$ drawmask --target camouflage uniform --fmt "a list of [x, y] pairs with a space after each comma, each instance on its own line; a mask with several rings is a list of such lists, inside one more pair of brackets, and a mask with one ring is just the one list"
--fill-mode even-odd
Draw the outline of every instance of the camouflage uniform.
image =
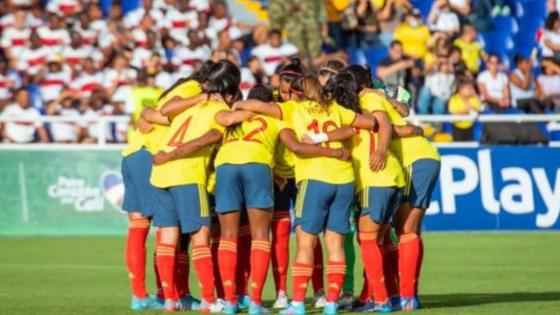
[[275, 29], [286, 30], [288, 41], [295, 45], [304, 56], [314, 58], [319, 56], [321, 50], [322, 40], [322, 35], [320, 29], [320, 25], [326, 21], [326, 17], [323, 0], [268, 0], [268, 12], [271, 28]]

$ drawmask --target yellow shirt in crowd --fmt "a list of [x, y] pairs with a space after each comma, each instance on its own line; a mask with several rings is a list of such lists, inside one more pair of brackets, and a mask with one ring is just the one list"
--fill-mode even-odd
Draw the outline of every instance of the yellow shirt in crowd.
[[479, 73], [480, 58], [483, 52], [480, 43], [475, 41], [471, 42], [467, 42], [461, 39], [462, 38], [458, 38], [452, 43], [461, 49], [462, 58], [469, 71], [473, 73]]
[[[461, 97], [458, 93], [450, 97], [448, 104], [448, 109], [450, 114], [455, 114], [459, 115], [468, 114], [469, 108], [474, 111], [479, 112], [481, 107], [481, 103], [477, 96], [475, 95], [472, 96], [465, 101]], [[473, 121], [460, 121], [454, 123], [454, 126], [458, 128], [465, 129], [471, 128], [473, 125]]]
[[429, 28], [425, 24], [414, 28], [407, 23], [401, 23], [396, 29], [394, 35], [394, 39], [400, 41], [403, 45], [403, 49], [405, 54], [412, 57], [417, 58], [423, 58], [427, 51], [427, 43], [431, 36]]

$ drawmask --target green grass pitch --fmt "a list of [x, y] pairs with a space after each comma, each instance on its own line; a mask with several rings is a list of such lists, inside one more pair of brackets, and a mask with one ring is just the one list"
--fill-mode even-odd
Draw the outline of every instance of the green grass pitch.
[[[417, 314], [560, 314], [560, 233], [440, 234], [431, 233], [424, 236], [426, 251], [421, 287], [421, 298], [426, 307]], [[0, 314], [133, 314], [128, 310], [129, 290], [123, 255], [124, 237], [61, 237], [57, 238], [35, 237], [31, 238], [0, 238]], [[268, 279], [265, 300], [273, 300], [272, 277]], [[153, 272], [148, 268], [148, 283], [153, 293]], [[355, 286], [357, 292], [361, 287], [361, 277], [357, 277]], [[191, 287], [196, 291], [194, 275], [191, 271]], [[159, 312], [142, 312], [146, 314], [159, 314]]]

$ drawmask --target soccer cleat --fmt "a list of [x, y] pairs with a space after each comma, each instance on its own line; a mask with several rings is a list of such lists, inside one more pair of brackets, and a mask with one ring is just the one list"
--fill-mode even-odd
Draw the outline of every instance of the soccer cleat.
[[393, 308], [390, 302], [388, 301], [385, 303], [376, 303], [375, 305], [374, 312], [383, 313], [388, 313], [392, 312]]
[[338, 313], [338, 306], [336, 302], [326, 302], [323, 311], [323, 315], [337, 315]]
[[339, 309], [347, 311], [351, 311], [354, 300], [354, 298], [353, 293], [349, 292], [344, 292], [340, 297], [337, 303], [339, 305]]
[[222, 314], [231, 315], [235, 314], [239, 312], [239, 307], [237, 303], [235, 303], [235, 304], [228, 301], [227, 300], [223, 306], [222, 313]]
[[210, 303], [204, 300], [201, 300], [198, 311], [202, 313], [218, 313], [222, 312], [225, 303], [222, 299], [217, 299], [214, 303]]
[[399, 311], [400, 309], [400, 301], [401, 301], [399, 296], [393, 296], [390, 298], [390, 302], [392, 306], [393, 311]]
[[160, 303], [158, 299], [154, 297], [148, 295], [143, 299], [138, 298], [134, 296], [132, 298], [130, 306], [131, 310], [137, 310], [156, 309], [162, 309], [163, 307], [163, 301]]
[[283, 310], [282, 310], [278, 313], [281, 315], [305, 315], [306, 313], [305, 306], [303, 302], [291, 302], [288, 306], [288, 307]]
[[186, 311], [190, 310], [197, 311], [200, 309], [201, 301], [195, 298], [190, 295], [189, 295], [182, 297], [180, 300], [181, 310], [185, 310]]
[[262, 306], [262, 304], [258, 304], [251, 302], [250, 301], [248, 308], [248, 314], [251, 315], [266, 315], [270, 314], [269, 310]]
[[274, 309], [283, 309], [287, 308], [289, 303], [288, 301], [288, 297], [286, 293], [282, 291], [281, 290], [278, 294], [277, 298], [273, 306]]
[[166, 299], [163, 307], [163, 311], [167, 313], [175, 312], [180, 308], [177, 302], [174, 301], [170, 299]]
[[326, 302], [324, 290], [322, 289], [321, 289], [315, 293], [312, 302], [314, 308], [321, 308], [325, 307]]
[[418, 306], [417, 301], [414, 297], [409, 298], [405, 298], [401, 297], [400, 305], [401, 311], [411, 311], [415, 310], [419, 308], [419, 304]]
[[360, 313], [365, 312], [373, 312], [375, 308], [375, 305], [372, 300], [368, 300], [364, 302], [357, 300], [353, 303], [352, 308], [352, 312]]
[[238, 308], [241, 310], [247, 309], [249, 307], [250, 303], [250, 299], [249, 295], [241, 295], [239, 296], [238, 297]]
[[420, 309], [422, 308], [422, 304], [421, 303], [418, 295], [415, 295], [414, 298], [416, 302], [417, 308]]

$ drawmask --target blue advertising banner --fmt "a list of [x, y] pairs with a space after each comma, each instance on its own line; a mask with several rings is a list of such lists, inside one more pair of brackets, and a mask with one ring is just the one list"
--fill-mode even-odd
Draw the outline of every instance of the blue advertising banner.
[[506, 147], [494, 146], [492, 147], [464, 148], [440, 148], [442, 164], [439, 182], [432, 196], [432, 201], [424, 223], [425, 230], [436, 231], [481, 230], [560, 230], [560, 148], [538, 147]]

